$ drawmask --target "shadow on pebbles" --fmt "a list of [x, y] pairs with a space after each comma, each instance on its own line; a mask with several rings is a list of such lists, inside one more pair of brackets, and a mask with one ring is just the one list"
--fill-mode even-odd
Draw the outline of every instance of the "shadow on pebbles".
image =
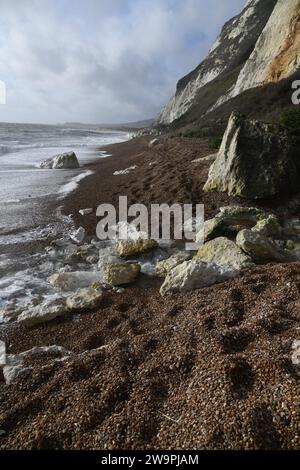
[[122, 295], [108, 292], [99, 310], [71, 318], [62, 319], [30, 330], [20, 327], [5, 330], [0, 336], [8, 346], [8, 353], [13, 354], [28, 350], [35, 346], [56, 345], [62, 346], [73, 353], [65, 361], [54, 361], [45, 356], [38, 362], [27, 360], [30, 371], [8, 387], [0, 381], [0, 448], [5, 449], [236, 449], [300, 449], [299, 418], [299, 369], [291, 363], [292, 342], [299, 339], [300, 315], [300, 264], [295, 264], [258, 267], [227, 283], [187, 294], [172, 295], [162, 299], [157, 288], [127, 288]]

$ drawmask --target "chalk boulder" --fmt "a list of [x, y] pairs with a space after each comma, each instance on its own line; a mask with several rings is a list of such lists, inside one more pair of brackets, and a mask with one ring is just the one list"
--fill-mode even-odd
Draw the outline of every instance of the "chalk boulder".
[[131, 263], [126, 264], [109, 264], [105, 266], [103, 279], [105, 283], [110, 285], [117, 286], [129, 284], [135, 281], [140, 272], [141, 268], [139, 264]]
[[73, 152], [66, 152], [68, 153], [59, 154], [52, 157], [40, 163], [40, 168], [45, 169], [76, 169], [80, 167], [76, 154]]
[[233, 112], [229, 120], [227, 129], [224, 135], [221, 147], [216, 160], [210, 169], [209, 176], [204, 188], [205, 192], [212, 191], [225, 192], [231, 195], [252, 199], [263, 199], [299, 191], [300, 178], [299, 169], [294, 159], [289, 138], [286, 133], [281, 131], [279, 126], [248, 119], [240, 113]]
[[160, 290], [161, 295], [163, 296], [168, 293], [175, 292], [184, 292], [191, 291], [213, 285], [217, 283], [225, 281], [238, 275], [239, 271], [231, 267], [225, 266], [218, 266], [213, 263], [208, 263], [195, 260], [189, 261], [180, 264], [169, 272]]
[[250, 257], [243, 252], [234, 242], [224, 237], [220, 237], [215, 239], [204, 244], [199, 250], [197, 254], [194, 259], [201, 261], [207, 262], [214, 263], [219, 266], [231, 266], [238, 270], [245, 268], [251, 267], [253, 263]]

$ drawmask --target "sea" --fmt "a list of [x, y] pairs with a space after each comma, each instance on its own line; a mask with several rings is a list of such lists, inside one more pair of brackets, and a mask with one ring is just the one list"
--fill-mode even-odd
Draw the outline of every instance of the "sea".
[[[38, 273], [44, 261], [40, 253], [36, 253], [34, 248], [28, 251], [28, 244], [36, 241], [58, 236], [63, 231], [71, 228], [72, 221], [61, 214], [60, 208], [63, 204], [64, 197], [75, 189], [83, 178], [88, 177], [92, 172], [85, 166], [109, 155], [100, 148], [111, 144], [126, 141], [131, 137], [129, 133], [116, 130], [99, 129], [95, 126], [65, 125], [44, 125], [0, 123], [0, 308], [13, 299], [35, 295], [40, 281], [48, 273]], [[46, 159], [58, 154], [71, 151], [75, 152], [82, 167], [78, 170], [45, 170], [39, 168], [39, 164]], [[49, 207], [56, 208], [49, 211]]]

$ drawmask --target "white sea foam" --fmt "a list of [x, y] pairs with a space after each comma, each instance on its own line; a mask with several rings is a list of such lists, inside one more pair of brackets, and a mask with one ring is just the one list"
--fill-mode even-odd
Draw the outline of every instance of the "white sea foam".
[[[75, 152], [82, 166], [109, 156], [106, 152], [98, 151], [99, 147], [128, 140], [130, 136], [123, 132], [84, 128], [80, 129], [64, 126], [48, 126], [9, 124], [0, 124], [0, 209], [1, 213], [0, 234], [0, 252], [5, 253], [5, 257], [0, 257], [0, 307], [10, 300], [24, 301], [40, 294], [47, 296], [55, 294], [49, 286], [47, 278], [53, 271], [65, 267], [50, 259], [48, 254], [42, 250], [29, 256], [25, 248], [28, 242], [60, 238], [74, 228], [72, 220], [62, 215], [60, 208], [49, 210], [50, 207], [55, 207], [56, 203], [79, 186], [80, 181], [93, 173], [89, 169], [47, 171], [36, 168], [40, 162], [57, 154], [71, 150]], [[15, 243], [19, 248], [18, 256], [15, 255]], [[21, 248], [24, 244], [24, 254]]]
[[70, 181], [68, 183], [61, 187], [59, 193], [63, 195], [62, 197], [64, 197], [69, 193], [73, 191], [77, 188], [80, 181], [81, 181], [88, 176], [90, 176], [94, 174], [94, 172], [90, 170], [86, 170], [86, 171], [76, 176]]

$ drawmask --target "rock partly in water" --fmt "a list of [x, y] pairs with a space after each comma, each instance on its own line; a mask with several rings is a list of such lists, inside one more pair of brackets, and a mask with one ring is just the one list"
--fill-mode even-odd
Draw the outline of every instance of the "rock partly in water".
[[70, 238], [73, 242], [77, 244], [81, 244], [84, 241], [86, 233], [85, 229], [83, 227], [79, 227], [78, 229], [70, 234]]
[[46, 363], [53, 362], [60, 362], [68, 358], [72, 353], [62, 347], [55, 345], [51, 346], [45, 347], [36, 347], [32, 349], [19, 354], [13, 355], [6, 355], [6, 362], [3, 368], [3, 374], [6, 385], [10, 385], [14, 383], [21, 375], [25, 375], [29, 374], [33, 372], [35, 367], [32, 365], [26, 366], [25, 362], [28, 358], [33, 360], [45, 356]]
[[103, 270], [107, 264], [122, 264], [123, 261], [119, 259], [119, 258], [116, 253], [115, 248], [114, 246], [107, 246], [109, 247], [101, 248], [99, 251], [98, 269], [102, 271], [104, 271]]
[[127, 264], [109, 264], [105, 266], [103, 279], [106, 284], [117, 286], [129, 284], [135, 281], [140, 272], [141, 269], [139, 264], [129, 263]]
[[214, 191], [225, 192], [231, 195], [252, 199], [268, 198], [293, 192], [299, 191], [300, 176], [299, 171], [292, 155], [292, 151], [288, 136], [277, 127], [271, 124], [267, 124], [254, 120], [249, 120], [239, 113], [234, 112], [231, 116], [216, 160], [210, 170], [208, 180], [204, 187], [204, 191]]
[[102, 300], [103, 295], [100, 289], [87, 288], [85, 289], [79, 289], [72, 295], [66, 299], [66, 306], [69, 311], [75, 311], [90, 310], [99, 307]]
[[281, 248], [271, 239], [257, 232], [250, 230], [243, 230], [238, 233], [236, 241], [237, 245], [246, 253], [257, 263], [279, 262], [280, 263], [296, 261], [296, 257], [289, 251]]
[[96, 246], [89, 244], [85, 244], [80, 246], [76, 246], [76, 247], [72, 244], [70, 248], [68, 246], [65, 250], [66, 256], [65, 260], [66, 262], [71, 264], [76, 263], [85, 263], [89, 257], [93, 257], [96, 256], [96, 263], [98, 260], [98, 250]]
[[55, 274], [49, 277], [48, 281], [51, 285], [60, 289], [64, 291], [75, 291], [78, 289], [90, 287], [93, 283], [97, 282], [101, 282], [102, 277], [100, 272], [83, 271], [78, 271], [76, 272], [64, 272]]
[[57, 155], [56, 155], [44, 161], [40, 164], [40, 168], [45, 169], [76, 169], [80, 167], [76, 154], [73, 152], [69, 152]]
[[179, 252], [174, 254], [168, 258], [157, 263], [156, 266], [155, 271], [157, 276], [160, 277], [165, 278], [170, 271], [177, 266], [190, 259], [191, 255], [190, 253], [186, 252]]
[[19, 305], [14, 301], [12, 302], [8, 302], [3, 309], [0, 310], [0, 316], [1, 322], [6, 323], [12, 322], [17, 320], [18, 316], [28, 307], [34, 307], [34, 305], [30, 302], [26, 302], [26, 304], [20, 305]]
[[190, 261], [187, 261], [175, 267], [168, 273], [164, 283], [161, 287], [160, 292], [162, 296], [168, 293], [180, 291], [181, 292], [186, 292], [206, 287], [225, 281], [238, 275], [239, 271], [231, 267], [219, 266], [213, 263], [209, 263], [194, 260]]
[[128, 258], [136, 256], [140, 256], [154, 249], [158, 246], [157, 242], [155, 240], [140, 238], [136, 240], [121, 240], [117, 243], [116, 248], [116, 253], [122, 258]]
[[165, 250], [159, 247], [150, 252], [146, 253], [138, 258], [138, 264], [140, 265], [141, 269], [141, 273], [150, 276], [156, 276], [156, 265], [170, 256], [168, 250]]
[[231, 266], [236, 269], [239, 270], [253, 266], [253, 260], [247, 255], [232, 241], [224, 237], [220, 237], [215, 239], [204, 244], [199, 250], [197, 254], [194, 259], [196, 260], [203, 261], [209, 263], [214, 263], [219, 266]]
[[65, 299], [55, 299], [53, 300], [48, 300], [34, 307], [25, 309], [18, 317], [17, 321], [22, 324], [26, 326], [34, 326], [43, 323], [48, 322], [54, 319], [62, 316], [66, 314], [67, 310], [65, 302]]

